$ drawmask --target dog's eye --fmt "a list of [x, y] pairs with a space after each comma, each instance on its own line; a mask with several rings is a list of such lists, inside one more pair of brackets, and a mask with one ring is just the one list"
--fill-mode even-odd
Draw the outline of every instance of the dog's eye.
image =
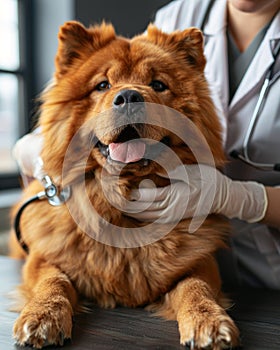
[[96, 88], [97, 91], [102, 91], [107, 90], [111, 88], [111, 86], [108, 81], [103, 81], [97, 85]]
[[150, 83], [149, 87], [150, 86], [152, 87], [154, 91], [158, 92], [162, 92], [166, 90], [168, 87], [162, 82], [158, 80], [154, 80]]

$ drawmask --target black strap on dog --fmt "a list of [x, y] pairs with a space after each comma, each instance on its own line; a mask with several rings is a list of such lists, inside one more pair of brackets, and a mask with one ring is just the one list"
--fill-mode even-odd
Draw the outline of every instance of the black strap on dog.
[[[17, 214], [15, 218], [14, 224], [14, 228], [16, 235], [17, 239], [24, 251], [25, 251], [28, 255], [29, 251], [28, 247], [22, 238], [20, 227], [20, 220], [23, 212], [26, 207], [30, 204], [36, 201], [41, 200], [45, 198], [45, 192], [40, 192], [23, 203], [19, 210], [18, 210]], [[42, 197], [42, 194], [44, 194], [44, 197]]]
[[40, 181], [44, 185], [44, 190], [38, 193], [30, 198], [22, 204], [16, 215], [14, 223], [14, 227], [17, 239], [19, 243], [25, 252], [28, 253], [29, 251], [27, 244], [24, 241], [21, 234], [20, 224], [20, 220], [23, 212], [26, 207], [32, 203], [44, 199], [48, 200], [49, 204], [53, 206], [59, 206], [65, 203], [69, 199], [71, 194], [70, 187], [68, 186], [64, 188], [60, 191], [58, 189], [54, 184], [49, 176], [45, 174]]

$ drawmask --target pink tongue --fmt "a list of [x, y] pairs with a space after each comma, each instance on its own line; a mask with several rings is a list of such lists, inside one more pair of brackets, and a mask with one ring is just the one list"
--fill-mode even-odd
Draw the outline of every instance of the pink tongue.
[[136, 162], [143, 158], [145, 153], [146, 147], [145, 143], [141, 141], [134, 140], [129, 142], [121, 143], [113, 143], [109, 144], [109, 153], [112, 160], [124, 163]]

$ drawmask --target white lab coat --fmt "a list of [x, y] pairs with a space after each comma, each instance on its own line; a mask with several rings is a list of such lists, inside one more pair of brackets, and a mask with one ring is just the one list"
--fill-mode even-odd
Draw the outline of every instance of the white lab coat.
[[[268, 68], [274, 59], [272, 51], [280, 38], [280, 12], [276, 15], [237, 90], [229, 105], [227, 41], [226, 33], [227, 21], [226, 0], [215, 0], [203, 29], [205, 40], [205, 54], [207, 61], [205, 72], [206, 77], [213, 91], [214, 101], [217, 106], [221, 106], [223, 112], [220, 117], [225, 133], [225, 149], [227, 154], [234, 149], [241, 150], [244, 137], [260, 92], [261, 86]], [[273, 232], [264, 225], [258, 224], [253, 225], [237, 221], [233, 225], [235, 229], [233, 235], [233, 245], [235, 252], [234, 259], [247, 270], [252, 272], [248, 275], [241, 272], [239, 277], [253, 285], [266, 286], [280, 289], [280, 231]], [[278, 55], [272, 83], [266, 101], [249, 146], [249, 152], [251, 159], [259, 162], [272, 163], [280, 162], [280, 59]], [[175, 0], [157, 12], [155, 20], [155, 25], [165, 31], [182, 30], [192, 26], [197, 26], [208, 4], [208, 0]], [[266, 185], [280, 185], [280, 172], [266, 171], [257, 170], [242, 163], [238, 160], [231, 160], [226, 170], [228, 175], [235, 179], [260, 181]]]

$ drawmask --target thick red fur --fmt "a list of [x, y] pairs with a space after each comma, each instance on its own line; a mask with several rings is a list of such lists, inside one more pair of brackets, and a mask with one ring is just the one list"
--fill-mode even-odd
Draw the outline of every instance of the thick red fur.
[[[210, 345], [214, 350], [237, 344], [238, 330], [221, 305], [221, 283], [214, 255], [216, 250], [223, 246], [228, 227], [226, 223], [220, 216], [210, 215], [194, 234], [187, 233], [190, 220], [181, 221], [167, 234], [158, 240], [147, 245], [130, 248], [115, 247], [98, 242], [77, 225], [66, 205], [51, 207], [47, 201], [39, 201], [26, 208], [21, 220], [22, 237], [29, 249], [29, 255], [25, 254], [13, 235], [11, 241], [11, 257], [26, 257], [21, 290], [26, 302], [14, 327], [14, 336], [19, 344], [30, 344], [38, 348], [47, 344], [60, 344], [63, 339], [71, 337], [72, 315], [80, 306], [84, 297], [89, 298], [103, 307], [114, 307], [119, 304], [131, 307], [146, 305], [164, 317], [177, 320], [182, 344], [193, 343], [198, 350]], [[101, 114], [112, 107], [112, 101], [119, 92], [128, 89], [136, 91], [149, 103], [164, 105], [176, 110], [192, 121], [204, 136], [213, 156], [217, 167], [222, 167], [224, 160], [221, 139], [221, 130], [203, 73], [205, 63], [201, 31], [194, 28], [166, 35], [151, 25], [145, 35], [140, 35], [130, 40], [116, 36], [112, 26], [105, 24], [87, 29], [77, 22], [68, 22], [60, 30], [54, 82], [42, 96], [43, 102], [39, 124], [42, 129], [44, 144], [42, 155], [46, 172], [60, 186], [71, 184], [74, 217], [79, 217], [84, 205], [81, 199], [85, 190], [94, 209], [110, 223], [120, 227], [141, 227], [145, 225], [126, 216], [105, 198], [101, 185], [101, 177], [105, 175], [105, 186], [111, 194], [118, 193], [126, 196], [145, 178], [153, 179], [160, 187], [169, 182], [160, 176], [162, 170], [155, 161], [144, 167], [140, 164], [129, 164], [117, 181], [111, 181], [115, 166], [107, 167], [106, 160], [96, 147], [89, 151], [87, 162], [81, 162], [80, 153], [71, 157], [62, 184], [62, 176], [66, 153], [73, 137], [85, 123], [90, 122], [93, 130], [89, 130], [104, 144], [108, 144], [116, 139], [115, 130], [104, 134], [100, 131], [114, 125], [114, 114]], [[167, 136], [170, 140], [170, 146], [184, 163], [196, 163], [195, 157], [178, 137], [164, 128], [149, 125], [144, 127], [140, 136], [158, 141]], [[42, 190], [41, 184], [35, 180], [24, 192], [24, 200]], [[154, 91], [149, 84], [154, 80], [162, 81], [169, 88], [161, 92]], [[109, 81], [111, 87], [101, 92], [95, 88], [101, 81]], [[91, 220], [85, 226], [98, 232], [98, 224]], [[91, 217], [91, 212], [85, 207], [85, 217]], [[85, 172], [85, 182], [79, 181]], [[81, 148], [84, 140], [79, 138]], [[110, 180], [106, 183], [106, 173]]]

